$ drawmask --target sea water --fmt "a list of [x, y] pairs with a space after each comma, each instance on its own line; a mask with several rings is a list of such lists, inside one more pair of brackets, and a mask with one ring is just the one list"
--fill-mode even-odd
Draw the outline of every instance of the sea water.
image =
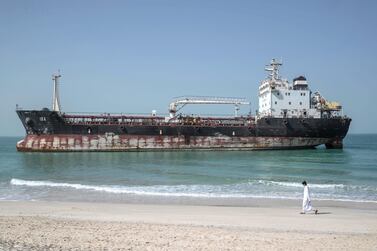
[[15, 144], [21, 138], [11, 137], [0, 137], [0, 200], [114, 201], [126, 201], [131, 198], [142, 202], [144, 197], [167, 200], [179, 197], [181, 201], [196, 199], [248, 199], [252, 198], [297, 199], [302, 197], [302, 181], [306, 180], [310, 186], [312, 195], [317, 200], [336, 200], [340, 201], [377, 202], [377, 135], [348, 135], [344, 141], [344, 149], [330, 150], [320, 147], [316, 149], [300, 150], [254, 151], [184, 151], [162, 152], [118, 152], [64, 153], [25, 153], [16, 151]]

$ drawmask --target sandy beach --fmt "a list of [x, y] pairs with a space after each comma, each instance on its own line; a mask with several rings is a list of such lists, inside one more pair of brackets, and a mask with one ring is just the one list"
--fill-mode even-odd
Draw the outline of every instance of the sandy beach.
[[308, 250], [377, 250], [377, 205], [365, 203], [366, 207], [352, 205], [347, 207], [336, 203], [322, 202], [319, 215], [310, 214], [300, 215], [298, 206], [293, 207], [292, 202], [281, 203], [277, 200], [273, 203], [266, 203], [261, 207], [255, 206], [241, 207], [225, 206], [126, 204], [69, 202], [18, 202], [6, 201], [0, 202], [0, 250]]

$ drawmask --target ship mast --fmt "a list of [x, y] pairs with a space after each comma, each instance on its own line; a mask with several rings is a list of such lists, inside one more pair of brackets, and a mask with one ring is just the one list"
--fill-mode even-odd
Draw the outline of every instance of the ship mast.
[[61, 76], [59, 72], [58, 74], [54, 74], [52, 75], [53, 85], [53, 97], [52, 110], [58, 112], [62, 111], [61, 110], [59, 94], [59, 80]]
[[282, 63], [277, 61], [276, 59], [272, 59], [270, 63], [270, 64], [265, 67], [265, 70], [269, 72], [269, 79], [271, 79], [273, 81], [279, 80], [280, 79], [279, 72], [279, 68], [282, 64]]

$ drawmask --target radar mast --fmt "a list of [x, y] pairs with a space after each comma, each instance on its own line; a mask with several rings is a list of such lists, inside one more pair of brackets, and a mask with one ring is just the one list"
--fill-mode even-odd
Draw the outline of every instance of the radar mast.
[[272, 59], [270, 63], [270, 64], [265, 67], [265, 70], [269, 72], [268, 80], [269, 79], [273, 81], [278, 80], [280, 79], [279, 72], [279, 67], [283, 64], [275, 59]]

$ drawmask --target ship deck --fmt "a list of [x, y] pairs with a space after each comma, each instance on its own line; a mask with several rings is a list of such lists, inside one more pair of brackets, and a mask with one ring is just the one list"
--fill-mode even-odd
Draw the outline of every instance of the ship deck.
[[248, 126], [255, 125], [255, 117], [251, 116], [241, 116], [237, 117], [231, 116], [179, 116], [172, 118], [162, 116], [130, 115], [118, 115], [106, 114], [96, 115], [74, 114], [62, 114], [61, 116], [66, 124], [83, 125], [122, 125], [135, 126], [146, 125], [169, 126], [180, 126], [184, 125], [207, 126]]

